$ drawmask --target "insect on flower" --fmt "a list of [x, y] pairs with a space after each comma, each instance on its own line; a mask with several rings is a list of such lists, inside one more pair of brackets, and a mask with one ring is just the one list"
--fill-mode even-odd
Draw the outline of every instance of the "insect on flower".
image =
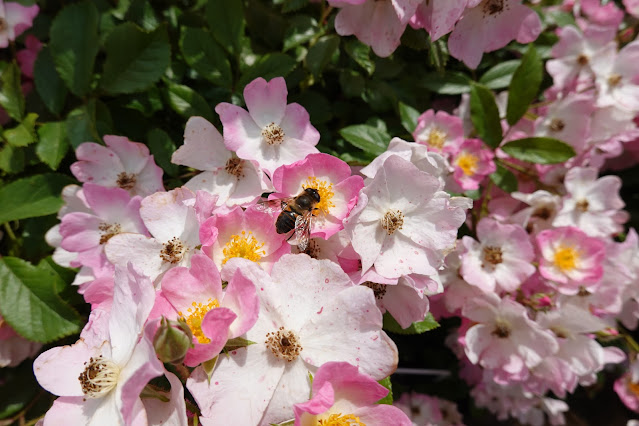
[[276, 229], [278, 234], [284, 234], [294, 230], [291, 238], [294, 234], [300, 251], [305, 251], [308, 246], [311, 232], [313, 213], [317, 208], [316, 207], [320, 200], [320, 195], [317, 189], [313, 188], [305, 188], [301, 193], [294, 197], [281, 198], [269, 200], [262, 200], [257, 203], [257, 210], [266, 211], [273, 213], [278, 211], [280, 212], [275, 223]]

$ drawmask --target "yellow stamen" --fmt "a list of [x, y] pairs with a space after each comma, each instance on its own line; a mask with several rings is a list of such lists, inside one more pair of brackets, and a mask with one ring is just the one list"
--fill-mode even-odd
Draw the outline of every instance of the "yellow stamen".
[[184, 319], [194, 335], [200, 344], [205, 344], [210, 343], [210, 339], [205, 336], [201, 328], [203, 318], [210, 310], [219, 307], [219, 303], [217, 299], [211, 299], [209, 298], [206, 304], [204, 304], [197, 302], [192, 302], [192, 308], [187, 308], [188, 316], [186, 316], [181, 312], [177, 312], [183, 320]]
[[329, 214], [331, 208], [335, 207], [335, 204], [331, 201], [334, 195], [333, 188], [333, 184], [326, 181], [313, 176], [309, 176], [306, 182], [301, 186], [305, 189], [309, 188], [313, 188], [317, 190], [320, 196], [320, 202], [315, 206], [319, 211], [324, 214]]
[[579, 252], [575, 248], [567, 246], [560, 246], [558, 250], [555, 251], [554, 258], [554, 265], [558, 268], [563, 272], [571, 270], [575, 268], [577, 263], [579, 259]]
[[245, 258], [254, 262], [258, 262], [262, 257], [266, 255], [265, 251], [260, 249], [264, 246], [264, 242], [260, 243], [252, 234], [252, 231], [247, 233], [243, 230], [240, 235], [232, 235], [230, 240], [223, 249], [224, 258], [221, 264], [225, 264], [229, 259], [237, 257]]
[[365, 423], [361, 422], [359, 418], [352, 414], [340, 415], [342, 414], [331, 414], [329, 417], [318, 421], [316, 426], [366, 426]]
[[478, 165], [479, 159], [478, 157], [474, 155], [467, 152], [463, 152], [463, 153], [459, 155], [456, 161], [457, 166], [461, 168], [464, 174], [468, 176], [472, 176], [476, 171]]
[[428, 136], [427, 143], [430, 147], [441, 150], [443, 147], [447, 137], [447, 133], [435, 127], [430, 132]]

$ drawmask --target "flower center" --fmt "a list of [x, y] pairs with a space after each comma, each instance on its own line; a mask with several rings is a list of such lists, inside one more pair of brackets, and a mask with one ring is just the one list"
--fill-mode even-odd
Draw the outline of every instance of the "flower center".
[[230, 258], [241, 257], [256, 262], [266, 255], [265, 251], [260, 249], [264, 246], [264, 242], [260, 243], [252, 234], [252, 232], [241, 231], [241, 235], [232, 235], [230, 240], [223, 249], [224, 258], [221, 264], [225, 264]]
[[98, 228], [101, 233], [99, 244], [104, 244], [112, 237], [120, 233], [121, 232], [121, 228], [120, 224], [114, 224], [100, 223]]
[[427, 144], [431, 147], [440, 150], [442, 149], [446, 140], [447, 136], [446, 132], [443, 131], [438, 128], [433, 128], [430, 132], [427, 140]]
[[567, 246], [560, 246], [558, 250], [554, 253], [554, 265], [558, 268], [563, 272], [569, 271], [575, 268], [577, 263], [579, 259], [579, 253], [575, 248]]
[[5, 32], [8, 28], [8, 24], [5, 18], [1, 17], [0, 18], [0, 33], [3, 32]]
[[633, 383], [631, 378], [628, 378], [627, 382], [628, 390], [634, 394], [635, 396], [639, 397], [639, 383]]
[[200, 344], [208, 344], [211, 340], [205, 336], [201, 328], [202, 321], [205, 315], [212, 309], [219, 307], [219, 303], [217, 299], [210, 299], [210, 297], [205, 305], [200, 302], [192, 302], [192, 307], [187, 309], [187, 317], [180, 310], [178, 313], [182, 319], [184, 319], [194, 335]]
[[120, 372], [120, 368], [113, 361], [103, 359], [101, 355], [95, 358], [91, 357], [88, 362], [84, 362], [85, 369], [78, 378], [80, 382], [82, 390], [86, 397], [91, 398], [101, 398], [110, 392], [117, 384]]
[[462, 170], [465, 175], [470, 176], [474, 174], [476, 170], [479, 161], [478, 157], [472, 154], [466, 152], [462, 152], [457, 159], [456, 163], [458, 167]]
[[302, 349], [301, 345], [299, 343], [297, 335], [293, 331], [284, 329], [284, 327], [280, 327], [277, 331], [267, 333], [265, 344], [277, 358], [281, 358], [289, 362], [295, 360], [299, 355]]
[[270, 145], [278, 145], [282, 143], [284, 139], [285, 134], [282, 128], [278, 125], [272, 122], [263, 128], [261, 134], [265, 141]]
[[503, 253], [500, 247], [488, 246], [483, 248], [484, 260], [493, 265], [497, 265], [503, 262]]
[[301, 186], [305, 189], [310, 188], [316, 189], [318, 191], [320, 198], [320, 202], [314, 207], [320, 210], [324, 215], [329, 214], [331, 208], [335, 207], [335, 204], [331, 201], [334, 196], [333, 184], [326, 181], [313, 176], [309, 176], [306, 182]]
[[587, 200], [583, 199], [576, 203], [576, 209], [579, 211], [584, 212], [588, 211], [589, 203]]
[[483, 9], [484, 13], [489, 13], [487, 14], [493, 15], [502, 12], [502, 11], [504, 7], [504, 1], [502, 0], [487, 0], [484, 2]]
[[188, 248], [179, 238], [175, 237], [165, 243], [163, 248], [160, 253], [160, 257], [165, 261], [173, 264], [177, 263], [181, 261], [188, 250]]
[[609, 76], [608, 81], [609, 85], [612, 87], [614, 87], [620, 84], [622, 80], [622, 76], [618, 74], [613, 74]]
[[402, 229], [404, 221], [404, 216], [402, 212], [398, 210], [389, 210], [384, 215], [381, 220], [381, 224], [382, 228], [386, 230], [387, 234], [390, 235], [394, 233], [397, 229]]
[[554, 209], [551, 208], [547, 206], [541, 206], [543, 207], [539, 207], [534, 210], [531, 216], [536, 217], [542, 220], [547, 220], [552, 216]]
[[558, 132], [562, 131], [565, 127], [565, 124], [563, 120], [557, 118], [553, 118], [550, 123], [549, 128], [552, 132]]
[[323, 419], [319, 419], [316, 425], [319, 426], [366, 426], [365, 423], [361, 422], [359, 418], [353, 414], [349, 414], [343, 415], [340, 413], [336, 414], [331, 414], [327, 417]]
[[385, 295], [387, 290], [385, 285], [368, 281], [367, 281], [362, 284], [365, 286], [371, 288], [374, 292], [375, 297], [379, 300], [383, 299], [384, 295]]
[[130, 190], [136, 185], [137, 179], [137, 175], [132, 173], [128, 175], [125, 171], [118, 174], [116, 183], [119, 187], [126, 190]]
[[495, 328], [492, 332], [491, 334], [499, 338], [506, 338], [510, 336], [511, 330], [510, 325], [506, 322], [502, 320], [497, 320], [495, 324]]
[[239, 177], [244, 177], [243, 169], [244, 163], [240, 158], [234, 157], [235, 158], [230, 158], [227, 162], [225, 166], [225, 171], [229, 174], [236, 177], [241, 178]]
[[583, 66], [587, 65], [589, 62], [589, 57], [584, 54], [579, 54], [576, 60], [578, 65]]

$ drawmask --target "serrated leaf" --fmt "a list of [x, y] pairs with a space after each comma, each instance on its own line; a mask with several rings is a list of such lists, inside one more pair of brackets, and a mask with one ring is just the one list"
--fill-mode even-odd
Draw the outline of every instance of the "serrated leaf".
[[485, 72], [479, 80], [479, 83], [491, 89], [501, 89], [509, 86], [511, 82], [516, 69], [520, 66], [522, 60], [511, 60], [499, 63]]
[[377, 382], [381, 385], [388, 389], [388, 394], [383, 398], [378, 401], [377, 404], [383, 404], [392, 405], [393, 403], [393, 399], [392, 384], [389, 376]]
[[533, 44], [530, 44], [526, 53], [521, 59], [521, 63], [515, 72], [509, 87], [509, 92], [506, 116], [508, 124], [513, 125], [519, 121], [524, 115], [528, 109], [532, 101], [537, 97], [543, 77], [543, 63], [536, 50]]
[[50, 48], [54, 63], [59, 75], [71, 91], [78, 96], [84, 96], [89, 90], [93, 74], [94, 63], [99, 47], [98, 31], [99, 21], [98, 10], [92, 1], [86, 0], [78, 3], [71, 4], [63, 8], [53, 21], [50, 32]]
[[285, 77], [296, 67], [296, 61], [292, 57], [282, 53], [272, 53], [264, 55], [260, 58], [242, 74], [239, 83], [239, 87], [243, 87], [252, 81], [256, 78], [261, 77], [267, 80], [280, 76]]
[[232, 351], [243, 347], [247, 347], [248, 346], [257, 343], [252, 341], [245, 339], [241, 337], [235, 337], [237, 338], [229, 339], [224, 346], [224, 350], [228, 351]]
[[420, 86], [428, 89], [436, 93], [450, 95], [457, 95], [469, 92], [470, 90], [471, 79], [465, 74], [457, 72], [447, 72], [442, 75], [438, 73], [427, 73], [420, 81]]
[[2, 85], [0, 91], [0, 105], [6, 110], [10, 117], [18, 121], [21, 121], [24, 114], [25, 104], [25, 99], [21, 87], [21, 75], [19, 67], [16, 63], [11, 63], [5, 66], [0, 77], [0, 84]]
[[175, 84], [169, 84], [167, 92], [168, 100], [169, 105], [173, 108], [173, 110], [185, 118], [189, 118], [192, 116], [201, 116], [212, 122], [215, 118], [214, 114], [206, 100], [196, 92], [187, 86]]
[[412, 107], [401, 102], [399, 102], [399, 111], [401, 123], [404, 128], [410, 133], [412, 134], [415, 130], [417, 126], [417, 121], [420, 114], [416, 109]]
[[101, 139], [97, 129], [96, 108], [96, 102], [92, 100], [86, 104], [73, 110], [69, 113], [65, 122], [67, 130], [67, 134], [71, 145], [74, 149], [82, 143], [90, 141], [97, 142]]
[[479, 136], [486, 144], [492, 148], [498, 147], [503, 137], [499, 113], [494, 94], [490, 90], [483, 86], [473, 83], [471, 87], [470, 102], [471, 120]]
[[441, 325], [434, 319], [433, 315], [429, 311], [423, 321], [413, 323], [408, 327], [404, 329], [397, 322], [388, 312], [383, 315], [383, 329], [393, 333], [405, 335], [421, 334], [439, 327]]
[[16, 147], [22, 147], [27, 146], [36, 141], [37, 137], [35, 129], [35, 124], [39, 114], [29, 113], [23, 121], [14, 128], [5, 130], [3, 134], [4, 139], [10, 144]]
[[132, 93], [144, 90], [159, 80], [170, 64], [170, 48], [166, 26], [161, 26], [151, 32], [146, 32], [130, 22], [125, 22], [111, 31], [105, 43], [106, 58], [101, 82], [101, 87], [110, 94]]
[[321, 38], [312, 46], [310, 47], [306, 56], [306, 64], [308, 68], [315, 77], [319, 77], [324, 69], [328, 64], [339, 46], [340, 38], [335, 35], [329, 35]]
[[44, 46], [38, 55], [34, 65], [34, 81], [37, 92], [48, 110], [57, 115], [61, 112], [65, 102], [68, 90], [64, 82], [57, 73], [51, 52], [49, 46]]
[[203, 77], [215, 84], [224, 87], [230, 88], [232, 84], [232, 75], [230, 63], [223, 50], [208, 31], [198, 28], [183, 27], [180, 40], [180, 48], [187, 63]]
[[366, 152], [376, 156], [384, 152], [387, 148], [390, 141], [390, 135], [386, 132], [378, 128], [368, 125], [362, 124], [364, 125], [354, 125], [343, 128], [339, 131], [340, 134], [343, 138], [354, 146], [361, 149]]
[[63, 187], [74, 182], [72, 178], [62, 174], [48, 173], [33, 176], [17, 180], [1, 188], [0, 189], [0, 205], [4, 207], [0, 211], [0, 223], [20, 219], [43, 216], [57, 212], [63, 203], [60, 195]]
[[68, 151], [69, 145], [66, 122], [49, 122], [42, 125], [38, 130], [39, 141], [35, 150], [37, 155], [40, 160], [49, 166], [52, 170], [56, 170]]
[[225, 50], [233, 55], [237, 56], [240, 51], [240, 41], [244, 34], [245, 24], [244, 10], [242, 1], [215, 0], [209, 0], [206, 9], [206, 16], [210, 30], [217, 41]]
[[56, 289], [62, 288], [66, 285], [57, 274], [46, 262], [42, 262], [36, 267], [21, 259], [9, 257], [3, 257], [0, 261], [0, 310], [5, 320], [21, 335], [30, 340], [45, 343], [79, 332], [81, 328], [79, 315], [68, 305], [59, 298]]
[[175, 152], [176, 147], [168, 134], [159, 128], [154, 128], [147, 133], [147, 144], [157, 163], [169, 176], [177, 176], [179, 168], [178, 166], [170, 162], [171, 155]]
[[367, 72], [370, 77], [375, 71], [375, 62], [370, 58], [370, 54], [371, 50], [370, 46], [366, 45], [355, 39], [353, 39], [346, 42], [344, 48], [347, 54], [359, 65]]
[[497, 165], [497, 170], [489, 176], [492, 182], [505, 192], [510, 193], [518, 190], [518, 181], [515, 175], [510, 171], [506, 168], [498, 164]]
[[283, 51], [285, 52], [290, 49], [309, 41], [318, 34], [321, 30], [318, 28], [316, 19], [310, 16], [304, 15], [295, 16], [290, 19], [290, 25], [285, 33], [283, 43]]
[[1, 170], [7, 173], [14, 174], [20, 173], [24, 170], [25, 160], [24, 149], [15, 147], [8, 144], [4, 144], [0, 150], [0, 170]]
[[533, 137], [531, 138], [525, 138], [509, 142], [500, 148], [511, 157], [527, 162], [539, 164], [553, 164], [565, 162], [577, 154], [571, 146], [557, 139], [542, 137]]

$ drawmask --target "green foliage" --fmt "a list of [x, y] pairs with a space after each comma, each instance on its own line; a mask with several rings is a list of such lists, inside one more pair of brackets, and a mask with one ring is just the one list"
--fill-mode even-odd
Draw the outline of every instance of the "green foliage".
[[399, 111], [401, 123], [405, 130], [412, 134], [415, 130], [417, 126], [417, 120], [420, 114], [417, 110], [401, 102], [399, 104]]
[[217, 43], [209, 32], [201, 28], [196, 28], [184, 27], [181, 34], [180, 43], [181, 50], [187, 63], [203, 77], [216, 85], [224, 87], [231, 87], [232, 83], [232, 75], [231, 66], [223, 50]]
[[508, 87], [511, 83], [513, 76], [515, 72], [521, 64], [521, 60], [510, 60], [508, 61], [500, 62], [485, 72], [479, 80], [479, 83], [490, 89], [502, 89]]
[[54, 114], [58, 115], [61, 111], [64, 105], [67, 96], [68, 90], [64, 82], [57, 73], [50, 48], [46, 46], [39, 53], [34, 66], [34, 81], [36, 89], [46, 107]]
[[377, 382], [381, 385], [388, 389], [388, 394], [383, 398], [377, 402], [377, 404], [381, 404], [392, 405], [393, 403], [393, 397], [392, 384], [389, 376]]
[[354, 146], [361, 149], [367, 153], [377, 156], [385, 151], [390, 141], [390, 135], [383, 129], [363, 124], [365, 125], [354, 125], [343, 128], [339, 132], [342, 137]]
[[484, 86], [473, 83], [471, 87], [470, 104], [471, 116], [471, 120], [480, 138], [488, 145], [493, 148], [498, 147], [503, 137], [498, 107], [493, 93]]
[[27, 178], [20, 179], [0, 188], [0, 203], [3, 207], [0, 211], [0, 223], [32, 217], [36, 217], [56, 213], [62, 205], [62, 202], [60, 194], [63, 187], [69, 184], [73, 183], [73, 179], [65, 175], [59, 174], [50, 173], [37, 175]]
[[235, 56], [240, 53], [240, 46], [241, 40], [244, 34], [245, 23], [243, 1], [213, 0], [209, 0], [206, 7], [206, 17], [209, 27], [214, 37], [226, 51]]
[[497, 164], [497, 170], [493, 173], [490, 176], [491, 181], [501, 189], [506, 192], [510, 193], [518, 190], [518, 181], [516, 176], [510, 171], [506, 168], [499, 164]]
[[531, 44], [522, 59], [512, 78], [509, 88], [509, 93], [506, 117], [509, 124], [512, 125], [518, 122], [520, 118], [524, 116], [531, 103], [537, 96], [543, 76], [543, 64], [533, 44]]
[[9, 64], [6, 64], [1, 71], [0, 80], [1, 87], [0, 94], [0, 104], [7, 112], [11, 118], [20, 121], [24, 115], [25, 101], [21, 88], [20, 77], [20, 71], [16, 63]]
[[423, 321], [414, 323], [404, 329], [397, 322], [389, 313], [385, 313], [383, 317], [383, 329], [392, 333], [406, 335], [421, 334], [436, 329], [441, 326], [434, 318], [431, 313], [428, 313]]
[[576, 154], [573, 148], [569, 145], [557, 139], [541, 137], [532, 137], [511, 141], [503, 146], [502, 150], [512, 157], [527, 162], [539, 164], [554, 164], [564, 162], [575, 156]]
[[62, 122], [50, 122], [42, 125], [38, 130], [39, 141], [36, 147], [36, 154], [41, 161], [49, 166], [52, 170], [56, 170], [67, 153], [69, 146], [66, 123]]

